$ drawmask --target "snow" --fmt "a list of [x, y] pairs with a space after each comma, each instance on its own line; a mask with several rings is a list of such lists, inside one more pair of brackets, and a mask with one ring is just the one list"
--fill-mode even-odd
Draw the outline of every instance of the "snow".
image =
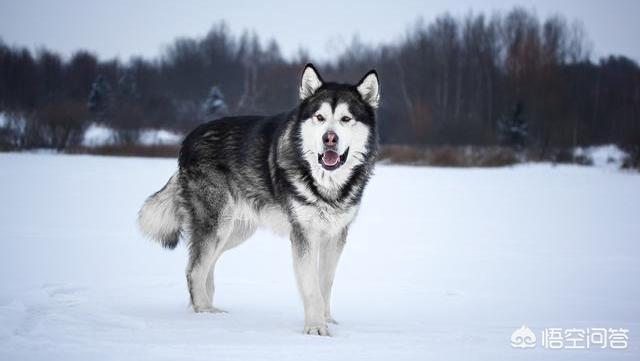
[[139, 140], [142, 145], [173, 145], [178, 144], [182, 141], [183, 137], [182, 135], [177, 133], [165, 130], [159, 129], [148, 129], [141, 132]]
[[112, 145], [116, 143], [116, 135], [115, 131], [111, 128], [103, 125], [95, 124], [91, 124], [85, 131], [82, 142], [82, 145], [88, 147], [95, 147], [108, 145]]
[[23, 116], [16, 114], [4, 112], [0, 112], [0, 128], [8, 129], [17, 134], [23, 134], [26, 126], [26, 120]]
[[[143, 239], [135, 227], [136, 214], [144, 198], [160, 188], [175, 170], [176, 160], [31, 154], [0, 154], [0, 235], [3, 245], [0, 255], [0, 360], [216, 360], [239, 359], [282, 360], [638, 360], [640, 355], [640, 261], [640, 221], [640, 174], [601, 168], [542, 164], [490, 169], [418, 168], [380, 165], [365, 194], [361, 211], [351, 230], [337, 274], [333, 302], [334, 316], [341, 324], [330, 326], [333, 338], [302, 336], [303, 315], [293, 276], [289, 242], [262, 230], [245, 244], [223, 255], [216, 270], [216, 305], [229, 312], [225, 314], [194, 314], [189, 308], [185, 278], [186, 248], [169, 251]], [[631, 330], [628, 350], [580, 350], [512, 349], [510, 335], [524, 324], [539, 334], [545, 328], [625, 328]]]
[[592, 161], [593, 166], [611, 168], [616, 169], [620, 168], [628, 154], [617, 146], [613, 144], [608, 145], [585, 147], [579, 147], [574, 150], [574, 154], [577, 156], [582, 156], [587, 158]]
[[[95, 147], [116, 144], [117, 138], [115, 130], [107, 126], [96, 124], [91, 124], [86, 130], [83, 137], [82, 145], [88, 147]], [[179, 144], [183, 137], [181, 134], [161, 129], [143, 129], [139, 135], [139, 144], [147, 146], [156, 145], [170, 145]]]

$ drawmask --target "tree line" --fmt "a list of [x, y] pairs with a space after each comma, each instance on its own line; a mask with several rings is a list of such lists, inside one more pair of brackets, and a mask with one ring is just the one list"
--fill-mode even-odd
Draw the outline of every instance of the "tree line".
[[[458, 18], [443, 14], [430, 23], [417, 21], [400, 40], [388, 44], [366, 45], [355, 38], [347, 49], [328, 61], [317, 64], [326, 78], [355, 81], [369, 68], [376, 68], [381, 76], [382, 100], [379, 112], [380, 137], [383, 144], [438, 145], [505, 145], [545, 150], [555, 148], [611, 143], [640, 146], [640, 69], [635, 61], [623, 56], [610, 56], [595, 60], [591, 58], [589, 40], [582, 27], [559, 16], [540, 19], [531, 11], [517, 8], [506, 13], [470, 15]], [[237, 36], [224, 24], [217, 24], [202, 38], [180, 38], [169, 44], [157, 59], [132, 58], [127, 62], [100, 59], [90, 52], [80, 51], [67, 58], [45, 48], [34, 52], [0, 42], [0, 110], [8, 120], [0, 130], [0, 142], [6, 148], [52, 147], [61, 149], [77, 145], [83, 130], [89, 123], [100, 123], [116, 129], [121, 143], [135, 142], [137, 132], [145, 128], [166, 128], [186, 132], [197, 124], [227, 114], [267, 114], [289, 110], [296, 104], [299, 73], [306, 62], [313, 60], [302, 50], [294, 58], [284, 58], [275, 40], [264, 42], [254, 33], [246, 31]]]

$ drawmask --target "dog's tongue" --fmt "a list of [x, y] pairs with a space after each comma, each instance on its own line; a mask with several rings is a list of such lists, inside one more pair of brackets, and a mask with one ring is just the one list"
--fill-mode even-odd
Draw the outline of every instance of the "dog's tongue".
[[333, 166], [337, 164], [339, 160], [340, 156], [337, 152], [330, 150], [328, 150], [323, 153], [322, 162], [327, 166]]

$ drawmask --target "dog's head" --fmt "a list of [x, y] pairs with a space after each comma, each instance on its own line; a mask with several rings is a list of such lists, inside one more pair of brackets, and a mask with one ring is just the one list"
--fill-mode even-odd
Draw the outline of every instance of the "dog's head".
[[375, 111], [378, 107], [380, 95], [378, 76], [374, 70], [369, 71], [356, 85], [324, 82], [314, 66], [309, 63], [304, 69], [300, 85], [299, 132], [301, 151], [305, 159], [309, 164], [315, 178], [332, 183], [338, 183], [346, 178], [353, 167], [369, 160], [369, 155], [374, 151], [376, 139], [375, 128]]

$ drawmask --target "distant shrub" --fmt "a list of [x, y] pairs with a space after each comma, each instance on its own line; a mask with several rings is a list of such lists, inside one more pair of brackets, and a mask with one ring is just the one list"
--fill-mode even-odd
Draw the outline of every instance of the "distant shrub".
[[555, 148], [548, 151], [548, 156], [539, 160], [544, 161], [549, 161], [554, 164], [567, 164], [574, 163], [575, 156], [573, 150], [569, 148]]
[[177, 158], [179, 151], [179, 145], [152, 145], [152, 146], [132, 144], [115, 144], [113, 145], [109, 145], [94, 147], [86, 147], [80, 146], [67, 149], [65, 153], [74, 154], [87, 154], [111, 156], [128, 156], [147, 157], [170, 158]]
[[635, 169], [640, 171], [640, 145], [629, 145], [623, 148], [629, 154], [624, 160], [622, 164], [622, 168], [627, 169]]
[[21, 114], [13, 113], [0, 113], [1, 118], [0, 131], [0, 151], [8, 151], [18, 149], [22, 147], [23, 137], [26, 125], [26, 119]]
[[115, 109], [113, 109], [110, 115], [111, 119], [109, 124], [116, 129], [116, 142], [129, 145], [137, 143], [140, 135], [140, 125], [141, 121], [144, 117], [141, 106], [130, 103], [124, 102]]
[[507, 147], [458, 147], [452, 146], [430, 147], [392, 146], [383, 146], [379, 157], [381, 161], [399, 164], [424, 165], [451, 167], [494, 167], [511, 165], [519, 162], [518, 153], [512, 149]]
[[589, 166], [593, 165], [593, 159], [587, 155], [585, 154], [574, 154], [573, 159], [573, 163], [581, 165]]
[[48, 148], [53, 148], [60, 150], [79, 144], [82, 139], [83, 130], [85, 123], [88, 118], [88, 111], [83, 103], [68, 101], [62, 101], [46, 105], [38, 110], [36, 114], [40, 135], [43, 140], [42, 146]]
[[8, 150], [17, 149], [50, 148], [61, 150], [67, 147], [79, 144], [81, 140], [85, 123], [88, 116], [85, 105], [81, 103], [65, 101], [46, 104], [30, 114], [14, 114], [4, 115], [4, 124], [0, 128], [0, 149]]

